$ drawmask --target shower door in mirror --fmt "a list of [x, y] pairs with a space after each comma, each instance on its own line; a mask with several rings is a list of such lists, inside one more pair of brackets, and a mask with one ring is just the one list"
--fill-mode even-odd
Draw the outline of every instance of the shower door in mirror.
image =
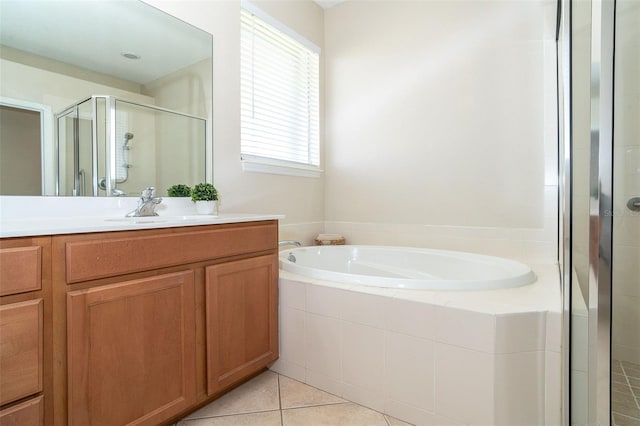
[[96, 195], [92, 184], [94, 173], [94, 157], [95, 153], [92, 134], [95, 123], [93, 119], [92, 108], [88, 102], [84, 102], [66, 110], [57, 117], [58, 143], [58, 191], [59, 195], [89, 196]]
[[155, 186], [158, 196], [167, 196], [168, 187], [177, 184], [184, 184], [191, 186], [205, 181], [206, 157], [206, 120], [201, 118], [157, 107], [116, 99], [115, 104], [115, 120], [112, 130], [115, 136], [109, 145], [114, 159], [110, 173], [113, 188], [118, 192], [122, 192], [127, 195], [137, 195], [142, 188], [150, 185]]
[[57, 125], [57, 138], [58, 152], [57, 195], [80, 196], [105, 196], [104, 191], [99, 191], [97, 176], [105, 174], [105, 165], [99, 163], [98, 158], [104, 158], [106, 150], [106, 140], [104, 132], [106, 119], [106, 104], [104, 99], [95, 100], [90, 98], [68, 108], [64, 111], [56, 115]]
[[57, 114], [58, 128], [58, 195], [87, 196], [137, 196], [144, 187], [153, 186], [159, 196], [166, 196], [168, 187], [177, 184], [192, 186], [206, 180], [206, 119], [150, 105], [146, 105], [109, 96], [92, 96]]

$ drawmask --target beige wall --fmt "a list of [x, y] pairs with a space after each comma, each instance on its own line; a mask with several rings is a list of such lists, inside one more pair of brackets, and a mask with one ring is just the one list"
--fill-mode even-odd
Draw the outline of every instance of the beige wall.
[[517, 2], [487, 1], [360, 2], [349, 1], [325, 11], [326, 93], [326, 166], [325, 211], [328, 230], [343, 233], [353, 242], [433, 246], [555, 260], [556, 226], [557, 156], [555, 62], [555, 4], [538, 1]]
[[153, 103], [153, 99], [133, 91], [124, 90], [108, 85], [95, 83], [81, 78], [77, 78], [24, 64], [0, 57], [0, 67], [2, 71], [0, 79], [0, 96], [48, 105], [54, 114], [75, 103], [94, 94], [106, 94], [146, 103]]
[[42, 190], [41, 153], [40, 116], [39, 112], [0, 106], [0, 195], [40, 195]]

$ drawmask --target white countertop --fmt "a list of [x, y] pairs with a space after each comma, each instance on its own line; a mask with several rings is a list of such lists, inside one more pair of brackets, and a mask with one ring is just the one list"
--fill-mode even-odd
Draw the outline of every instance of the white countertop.
[[48, 235], [164, 228], [246, 222], [283, 219], [284, 215], [270, 214], [223, 213], [218, 216], [202, 215], [196, 214], [195, 207], [188, 199], [175, 199], [165, 198], [157, 210], [159, 216], [126, 218], [125, 214], [137, 206], [137, 198], [131, 197], [92, 198], [86, 197], [22, 197], [0, 196], [0, 238]]

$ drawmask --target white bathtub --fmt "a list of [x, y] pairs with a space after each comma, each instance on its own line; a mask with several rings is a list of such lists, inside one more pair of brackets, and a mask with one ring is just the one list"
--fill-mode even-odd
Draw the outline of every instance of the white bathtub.
[[[557, 264], [533, 264], [537, 277], [524, 265], [490, 257], [432, 250], [361, 246], [321, 246], [282, 251], [279, 281], [279, 320], [280, 358], [270, 369], [325, 391], [413, 424], [424, 426], [457, 425], [553, 425], [561, 423], [561, 347], [561, 298]], [[406, 276], [391, 278], [418, 258], [421, 265], [436, 264], [428, 273], [439, 279], [426, 280], [420, 267], [417, 281], [435, 281], [449, 288], [472, 284], [485, 287], [504, 280], [514, 286], [536, 279], [533, 284], [489, 291], [449, 291], [378, 287], [347, 280], [361, 280], [369, 284], [377, 282], [408, 284]], [[372, 261], [364, 270], [376, 276], [355, 268], [359, 261]], [[335, 262], [341, 265], [336, 271], [322, 270]], [[317, 267], [304, 266], [310, 257], [316, 261]], [[393, 258], [397, 260], [391, 271], [387, 262]], [[295, 263], [286, 260], [290, 253], [297, 258]]]
[[379, 246], [320, 246], [318, 247], [305, 247], [282, 251], [280, 255], [280, 267], [287, 271], [312, 278], [380, 287], [434, 290], [481, 290], [517, 287], [533, 283], [537, 279], [532, 270], [525, 264], [501, 258], [460, 252], [419, 248]]

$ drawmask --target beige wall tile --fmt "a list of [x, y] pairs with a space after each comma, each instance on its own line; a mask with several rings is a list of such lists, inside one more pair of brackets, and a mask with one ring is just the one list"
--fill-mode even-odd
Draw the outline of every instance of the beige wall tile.
[[485, 425], [494, 424], [494, 413], [495, 399], [493, 378], [494, 374], [494, 357], [490, 354], [439, 343], [436, 346], [435, 371], [435, 414], [449, 418], [459, 422], [474, 425]]

